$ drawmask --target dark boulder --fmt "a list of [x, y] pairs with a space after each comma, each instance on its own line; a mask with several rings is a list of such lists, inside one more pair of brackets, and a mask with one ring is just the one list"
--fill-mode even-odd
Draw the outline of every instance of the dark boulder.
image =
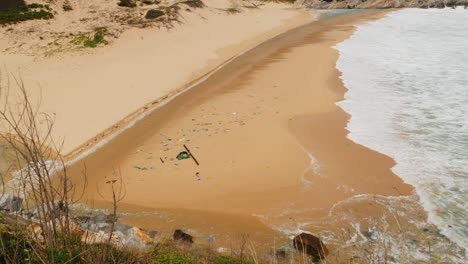
[[190, 235], [186, 233], [179, 229], [176, 229], [173, 235], [173, 239], [174, 241], [178, 241], [192, 244], [193, 242], [193, 237]]
[[136, 4], [136, 0], [120, 0], [118, 4], [119, 6], [126, 7], [134, 7], [138, 6]]
[[303, 252], [311, 256], [315, 259], [324, 259], [328, 254], [329, 253], [327, 248], [326, 247], [320, 239], [310, 234], [305, 233], [301, 233], [301, 234], [295, 237], [294, 236], [293, 243], [294, 246], [298, 251]]
[[158, 4], [162, 1], [156, 0], [142, 0], [142, 3], [147, 5]]
[[163, 10], [154, 9], [150, 9], [152, 10], [148, 10], [145, 16], [146, 19], [155, 19], [164, 15], [165, 15], [165, 12], [161, 11]]

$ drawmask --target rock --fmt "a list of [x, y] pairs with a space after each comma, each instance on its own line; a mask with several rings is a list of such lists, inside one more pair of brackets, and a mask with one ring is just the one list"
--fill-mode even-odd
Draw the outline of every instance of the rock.
[[141, 1], [143, 4], [150, 5], [154, 4], [158, 4], [162, 1], [156, 0], [143, 0]]
[[176, 229], [173, 235], [173, 240], [175, 241], [179, 241], [192, 244], [193, 242], [193, 237], [190, 235], [186, 233], [179, 229]]
[[19, 197], [13, 195], [7, 194], [5, 194], [0, 197], [0, 210], [12, 212], [16, 212], [20, 210], [22, 207], [22, 205], [23, 199]]
[[445, 8], [445, 4], [442, 2], [437, 2], [432, 4], [428, 7], [433, 8], [437, 8], [441, 9]]
[[[116, 223], [114, 225], [114, 232], [120, 232], [125, 235], [134, 234], [131, 231], [134, 227], [124, 224]], [[111, 225], [113, 224], [109, 224], [109, 230], [110, 232]]]
[[[111, 238], [113, 244], [120, 246], [134, 248], [142, 249], [146, 247], [146, 245], [154, 243], [156, 241], [157, 233], [156, 231], [149, 231], [135, 227], [130, 226], [125, 224], [115, 223], [113, 231]], [[112, 227], [112, 223], [87, 223], [81, 225], [81, 228], [84, 232], [82, 236], [82, 241], [88, 243], [101, 243], [106, 242], [109, 238]]]
[[164, 15], [165, 15], [165, 12], [161, 11], [163, 10], [154, 9], [150, 9], [152, 10], [148, 10], [145, 16], [146, 19], [155, 19]]
[[136, 0], [119, 0], [121, 1], [117, 4], [120, 6], [125, 7], [134, 7], [138, 6], [136, 4]]
[[74, 217], [74, 220], [81, 224], [92, 223], [94, 224], [105, 223], [109, 224], [117, 220], [114, 216], [113, 214], [106, 214], [102, 212], [97, 212], [93, 214], [81, 215]]
[[326, 247], [320, 239], [310, 234], [306, 233], [302, 233], [299, 235], [293, 238], [293, 244], [296, 249], [301, 252], [304, 252], [309, 255], [316, 259], [324, 259], [328, 254], [329, 253], [327, 248]]
[[156, 236], [158, 235], [158, 232], [156, 231], [146, 231], [149, 237], [153, 239], [157, 237]]

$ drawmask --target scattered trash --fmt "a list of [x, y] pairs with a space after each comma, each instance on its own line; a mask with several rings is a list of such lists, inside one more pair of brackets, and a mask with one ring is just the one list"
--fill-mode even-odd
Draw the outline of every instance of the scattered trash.
[[444, 234], [443, 235], [439, 229], [437, 232], [437, 235], [442, 238], [446, 239], [446, 236]]
[[233, 112], [233, 115], [237, 115], [239, 113], [237, 112]]
[[164, 160], [160, 157], [160, 161], [164, 164]]
[[201, 179], [200, 174], [199, 172], [196, 172], [196, 175], [195, 175], [198, 181], [202, 180]]
[[416, 245], [416, 241], [412, 240], [408, 240], [407, 243], [407, 245], [411, 247], [415, 247]]
[[180, 160], [188, 159], [190, 158], [190, 154], [186, 151], [182, 151], [184, 152], [180, 152], [177, 156], [177, 159]]
[[132, 167], [139, 170], [147, 170], [147, 168], [146, 167], [134, 166]]
[[205, 239], [209, 242], [212, 242], [216, 240], [216, 237], [212, 235], [209, 236]]

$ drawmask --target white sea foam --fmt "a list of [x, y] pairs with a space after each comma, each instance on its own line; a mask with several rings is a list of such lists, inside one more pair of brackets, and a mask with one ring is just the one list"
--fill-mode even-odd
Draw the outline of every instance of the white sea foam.
[[392, 170], [409, 183], [415, 186], [421, 202], [429, 214], [429, 221], [438, 225], [444, 234], [464, 248], [468, 249], [468, 56], [468, 10], [460, 8], [454, 9], [408, 9], [390, 13], [385, 18], [359, 26], [353, 36], [336, 46], [340, 54], [337, 67], [342, 73], [343, 82], [348, 89], [344, 101], [337, 103], [352, 116], [347, 127], [350, 139], [394, 158], [398, 164]]

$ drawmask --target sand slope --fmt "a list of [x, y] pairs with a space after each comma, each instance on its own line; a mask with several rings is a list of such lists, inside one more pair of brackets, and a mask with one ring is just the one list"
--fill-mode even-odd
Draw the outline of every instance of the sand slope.
[[68, 153], [136, 111], [146, 104], [158, 99], [171, 91], [182, 88], [189, 82], [205, 74], [226, 60], [281, 32], [311, 21], [313, 16], [304, 10], [296, 10], [287, 5], [277, 4], [269, 4], [257, 9], [242, 9], [241, 13], [231, 15], [220, 9], [230, 7], [230, 1], [205, 1], [207, 8], [183, 13], [184, 23], [170, 30], [153, 28], [138, 29], [134, 28], [124, 32], [112, 45], [97, 49], [39, 58], [30, 54], [7, 52], [13, 43], [7, 39], [0, 40], [0, 62], [3, 74], [8, 73], [21, 78], [34, 99], [42, 97], [42, 110], [56, 115], [56, 123], [54, 136], [57, 141], [65, 140], [62, 153]]

